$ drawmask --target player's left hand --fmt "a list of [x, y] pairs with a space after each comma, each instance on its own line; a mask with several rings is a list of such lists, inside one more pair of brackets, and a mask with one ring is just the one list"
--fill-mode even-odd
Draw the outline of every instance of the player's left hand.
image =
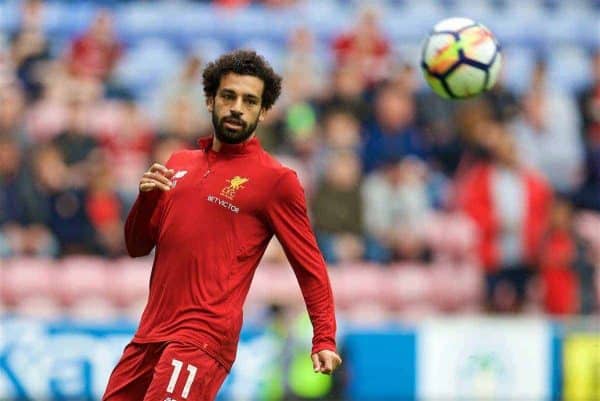
[[329, 375], [333, 373], [341, 364], [342, 360], [338, 354], [332, 351], [328, 350], [322, 350], [321, 352], [315, 353], [311, 355], [314, 371]]

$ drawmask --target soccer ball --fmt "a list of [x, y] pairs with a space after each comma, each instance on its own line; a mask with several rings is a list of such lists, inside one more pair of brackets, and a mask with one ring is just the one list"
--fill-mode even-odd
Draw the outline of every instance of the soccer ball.
[[497, 80], [502, 62], [502, 58], [499, 45], [491, 31], [481, 24], [467, 18], [450, 18], [441, 21], [435, 25], [423, 44], [421, 66], [426, 80], [435, 93], [444, 98], [461, 99], [475, 96], [492, 88]]

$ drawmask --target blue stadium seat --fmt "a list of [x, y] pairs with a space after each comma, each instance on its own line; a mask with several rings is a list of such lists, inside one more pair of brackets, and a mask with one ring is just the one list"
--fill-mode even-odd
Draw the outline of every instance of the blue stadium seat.
[[570, 43], [574, 44], [579, 40], [580, 34], [580, 24], [586, 18], [585, 9], [575, 8], [569, 8], [553, 10], [549, 12], [545, 12], [542, 17], [543, 22], [535, 29], [540, 29], [546, 47], [551, 48], [555, 46]]
[[548, 68], [549, 81], [567, 90], [573, 92], [580, 89], [591, 80], [591, 61], [588, 54], [585, 49], [577, 46], [561, 46], [552, 49], [548, 54], [549, 59]]
[[446, 15], [443, 8], [437, 1], [424, 1], [422, 2], [407, 2], [400, 7], [393, 7], [385, 11], [383, 23], [385, 31], [389, 34], [392, 41], [417, 40], [423, 40], [437, 22], [446, 17], [451, 15]]
[[529, 87], [531, 76], [536, 60], [536, 53], [532, 48], [517, 46], [505, 47], [502, 51], [503, 57], [503, 65], [502, 78], [507, 86], [514, 91], [518, 93], [521, 93]]
[[225, 52], [229, 50], [228, 45], [219, 40], [207, 37], [203, 38], [197, 39], [191, 42], [188, 47], [188, 51], [199, 56], [203, 61], [209, 61], [215, 59]]
[[7, 33], [15, 31], [18, 25], [19, 21], [19, 12], [17, 5], [13, 3], [4, 2], [0, 2], [0, 32]]
[[143, 41], [129, 51], [118, 67], [116, 74], [117, 78], [123, 85], [137, 94], [145, 93], [145, 90], [161, 84], [164, 79], [175, 74], [182, 64], [183, 58], [181, 54], [172, 46], [170, 42], [160, 38], [150, 38]]
[[297, 21], [301, 21], [310, 28], [313, 33], [322, 41], [328, 43], [338, 34], [350, 28], [353, 24], [355, 20], [355, 14], [350, 7], [343, 7], [333, 2], [326, 2], [322, 8], [316, 7], [306, 7], [302, 9], [302, 13], [298, 16]]
[[453, 0], [446, 8], [447, 14], [454, 16], [461, 16], [473, 19], [487, 26], [489, 22], [496, 18], [496, 14], [497, 10], [491, 2], [479, 0]]
[[240, 48], [256, 50], [256, 52], [264, 56], [269, 62], [275, 70], [279, 70], [283, 67], [285, 56], [285, 50], [283, 47], [272, 44], [271, 42], [259, 39], [251, 39], [245, 42], [241, 42], [238, 47]]
[[164, 3], [132, 3], [121, 6], [117, 9], [117, 25], [119, 33], [126, 40], [136, 40], [142, 37], [162, 35], [168, 33], [171, 28], [174, 24], [174, 20], [169, 17], [169, 10], [165, 7]]

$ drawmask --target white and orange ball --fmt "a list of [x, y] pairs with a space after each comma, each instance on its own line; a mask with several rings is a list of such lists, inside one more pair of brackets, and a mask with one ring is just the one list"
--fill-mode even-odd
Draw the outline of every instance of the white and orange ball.
[[501, 68], [502, 58], [499, 45], [496, 39], [489, 29], [479, 23], [467, 18], [450, 18], [441, 21], [435, 25], [423, 44], [421, 66], [426, 80], [435, 93], [444, 98], [453, 99], [462, 99], [475, 96], [492, 88], [496, 82]]

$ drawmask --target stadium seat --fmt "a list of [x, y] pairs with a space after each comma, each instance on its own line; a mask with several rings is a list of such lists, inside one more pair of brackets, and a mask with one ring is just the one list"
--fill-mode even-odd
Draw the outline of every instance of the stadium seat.
[[386, 325], [392, 316], [390, 311], [383, 307], [380, 303], [373, 301], [364, 301], [359, 302], [355, 302], [341, 309], [340, 315], [353, 322], [353, 327], [364, 327], [370, 329], [376, 328], [378, 324]]
[[489, 22], [495, 19], [498, 11], [491, 1], [471, 0], [452, 0], [445, 10], [449, 15], [460, 16], [465, 16], [488, 26]]
[[[431, 266], [431, 274], [430, 278], [433, 291], [432, 300], [435, 305], [442, 311], [447, 312], [455, 312], [460, 310], [464, 304], [468, 304], [469, 299], [477, 296], [480, 286], [480, 282], [477, 278], [477, 271], [458, 265], [447, 263], [436, 263]], [[483, 274], [479, 271], [479, 275]]]
[[557, 85], [563, 89], [573, 93], [583, 88], [586, 84], [590, 84], [592, 75], [591, 68], [591, 60], [586, 50], [579, 46], [553, 46], [548, 53], [549, 57], [548, 76], [549, 81]]
[[19, 258], [17, 259], [8, 260], [2, 268], [2, 279], [0, 282], [0, 295], [4, 303], [11, 304], [17, 303], [21, 299], [29, 296], [36, 295], [47, 297], [52, 297], [57, 288], [58, 283], [56, 279], [54, 261], [43, 258]]
[[217, 58], [222, 54], [228, 50], [229, 50], [227, 44], [220, 40], [215, 38], [206, 37], [206, 38], [195, 39], [188, 44], [188, 48], [190, 52], [200, 57], [204, 63], [211, 61]]
[[12, 32], [16, 29], [19, 19], [19, 14], [18, 5], [14, 2], [0, 2], [0, 31], [5, 33]]
[[523, 93], [530, 85], [530, 80], [536, 60], [536, 53], [531, 47], [517, 46], [506, 46], [502, 48], [503, 64], [504, 65], [501, 78], [508, 88], [519, 94]]
[[152, 35], [159, 35], [168, 32], [169, 26], [173, 24], [172, 19], [168, 18], [168, 13], [165, 9], [165, 3], [156, 3], [133, 2], [120, 6], [117, 10], [116, 26], [118, 27], [118, 32], [124, 39], [129, 40], [135, 39]]
[[161, 85], [167, 79], [174, 75], [178, 72], [183, 61], [182, 55], [178, 51], [169, 41], [159, 38], [148, 38], [141, 42], [127, 53], [122, 61], [118, 65], [116, 73], [117, 80], [129, 89], [138, 93], [149, 90], [154, 87]]
[[113, 303], [121, 307], [126, 307], [142, 299], [146, 300], [148, 294], [150, 274], [151, 274], [152, 262], [149, 258], [141, 258], [131, 259], [125, 258], [118, 261], [113, 262], [106, 272], [108, 280], [111, 284], [107, 289], [105, 294]]
[[425, 238], [427, 242], [432, 249], [436, 258], [446, 258], [462, 260], [471, 258], [474, 252], [476, 244], [476, 229], [472, 221], [467, 217], [461, 214], [455, 213], [432, 213], [428, 218], [424, 225], [425, 229]]
[[431, 298], [431, 293], [432, 289], [430, 280], [428, 266], [417, 264], [410, 264], [406, 263], [393, 266], [383, 274], [382, 281], [385, 290], [381, 292], [382, 297], [381, 301], [391, 308], [397, 309], [412, 304], [427, 303]]
[[356, 303], [357, 298], [365, 302], [380, 302], [381, 294], [384, 289], [385, 285], [381, 272], [381, 268], [365, 264], [358, 264], [356, 265], [346, 265], [337, 267], [339, 270], [335, 285], [336, 301], [341, 305]]
[[291, 26], [295, 26], [300, 21], [308, 27], [315, 36], [325, 43], [330, 43], [334, 36], [350, 28], [352, 24], [355, 16], [350, 13], [351, 8], [345, 6], [334, 2], [326, 2], [323, 7], [311, 7], [308, 3], [302, 10], [301, 14], [296, 16], [295, 20]]
[[108, 321], [113, 320], [119, 315], [118, 310], [108, 298], [96, 295], [91, 295], [89, 296], [83, 296], [78, 298], [65, 310], [69, 317], [79, 320], [86, 320], [96, 322]]
[[106, 287], [111, 284], [107, 279], [106, 268], [107, 270], [107, 262], [103, 259], [94, 257], [72, 256], [64, 259], [59, 262], [55, 273], [57, 280], [60, 284], [58, 287], [58, 296], [62, 303], [69, 305], [77, 301], [78, 298], [90, 296], [100, 296], [106, 292]]
[[275, 70], [281, 71], [284, 64], [285, 58], [285, 49], [269, 41], [264, 40], [257, 38], [239, 42], [239, 48], [244, 49], [249, 49], [254, 50], [258, 53], [264, 56], [267, 61], [272, 65]]
[[66, 314], [59, 301], [55, 297], [40, 294], [30, 295], [20, 298], [16, 304], [9, 309], [17, 316], [26, 317], [50, 319], [59, 317]]

